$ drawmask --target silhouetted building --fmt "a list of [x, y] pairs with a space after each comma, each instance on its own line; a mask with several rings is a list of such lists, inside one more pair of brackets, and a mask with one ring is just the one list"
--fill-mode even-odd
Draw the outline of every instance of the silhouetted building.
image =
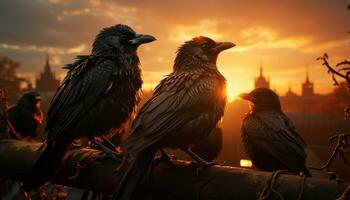
[[315, 107], [316, 105], [320, 105], [318, 104], [323, 101], [327, 98], [329, 98], [329, 95], [325, 95], [317, 94], [314, 91], [314, 83], [310, 80], [309, 75], [307, 72], [305, 82], [301, 84], [302, 90], [302, 94], [298, 95], [292, 91], [291, 85], [289, 85], [289, 88], [285, 96], [280, 96], [281, 104], [284, 110], [285, 111], [291, 113], [312, 113], [316, 112]]
[[289, 84], [288, 90], [286, 94], [284, 95], [287, 97], [291, 97], [292, 98], [297, 97], [297, 94], [292, 91], [291, 84]]
[[302, 85], [302, 96], [313, 96], [314, 94], [314, 83], [309, 80], [309, 75], [307, 72], [306, 77], [306, 79], [304, 83]]
[[264, 77], [263, 72], [263, 68], [261, 64], [259, 71], [260, 69], [260, 73], [259, 77], [256, 77], [255, 80], [255, 88], [263, 87], [266, 88], [270, 88], [270, 81], [266, 78]]
[[[301, 86], [302, 88], [302, 94], [300, 95], [296, 94], [292, 89], [291, 83], [287, 92], [284, 96], [280, 96], [281, 104], [286, 112], [295, 113], [305, 113], [314, 112], [314, 108], [319, 102], [324, 100], [324, 99], [328, 98], [328, 95], [322, 95], [314, 93], [314, 83], [310, 80], [308, 72], [304, 81]], [[254, 79], [255, 83], [255, 88], [263, 87], [270, 88], [270, 80], [264, 76], [263, 71], [263, 67], [260, 63], [259, 76]], [[272, 89], [277, 93], [276, 88]]]
[[44, 71], [40, 74], [40, 76], [36, 81], [36, 90], [39, 92], [55, 92], [59, 86], [60, 84], [60, 80], [57, 79], [55, 75], [51, 70], [51, 68], [49, 60], [49, 55], [47, 55], [46, 59], [46, 63], [44, 67]]

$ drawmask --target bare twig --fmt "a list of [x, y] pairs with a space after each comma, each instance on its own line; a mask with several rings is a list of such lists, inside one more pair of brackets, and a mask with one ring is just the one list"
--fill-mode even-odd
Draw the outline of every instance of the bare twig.
[[[322, 66], [323, 65], [326, 66], [328, 70], [329, 71], [327, 72], [332, 74], [332, 78], [334, 82], [334, 85], [339, 85], [339, 83], [335, 76], [337, 76], [344, 79], [350, 84], [350, 78], [348, 72], [345, 74], [343, 74], [329, 64], [328, 59], [329, 58], [327, 53], [325, 53], [324, 56], [316, 58], [318, 59], [316, 60], [322, 60], [323, 62]], [[339, 66], [339, 65], [340, 64], [336, 65]]]
[[338, 200], [345, 200], [349, 199], [350, 195], [350, 185], [349, 185], [339, 198], [335, 199]]
[[284, 198], [282, 194], [277, 191], [274, 187], [275, 184], [277, 180], [279, 174], [288, 172], [288, 170], [277, 170], [272, 173], [270, 178], [267, 180], [266, 184], [259, 195], [258, 200], [262, 200], [269, 199], [272, 194], [277, 194], [280, 200], [284, 200]]
[[341, 62], [336, 65], [336, 67], [338, 67], [342, 65], [350, 65], [350, 61], [346, 60], [345, 60]]
[[[328, 56], [325, 52], [324, 56], [317, 58], [317, 60], [322, 60], [323, 62], [322, 66], [323, 65], [326, 66], [328, 70], [329, 71], [327, 72], [332, 74], [332, 78], [335, 86], [339, 85], [339, 82], [336, 77], [341, 77], [339, 78], [345, 79], [348, 84], [348, 90], [350, 93], [350, 67], [345, 67], [338, 69], [338, 70], [330, 65], [328, 61]], [[350, 107], [349, 106], [344, 109], [344, 116], [346, 120], [349, 116]], [[346, 60], [344, 61], [339, 63], [335, 66], [338, 67], [344, 65], [349, 65], [350, 63], [348, 60]], [[345, 74], [342, 73], [344, 70]]]
[[331, 156], [330, 157], [325, 165], [319, 168], [313, 167], [308, 167], [311, 169], [318, 170], [322, 170], [326, 169], [329, 173], [330, 170], [329, 169], [331, 165], [335, 159], [338, 154], [340, 158], [341, 157], [346, 165], [350, 166], [350, 164], [347, 160], [345, 156], [348, 152], [347, 153], [346, 149], [348, 142], [347, 143], [348, 138], [350, 135], [350, 133], [345, 133], [347, 134], [340, 134], [333, 136], [330, 138], [329, 139], [330, 142], [335, 141], [333, 140], [337, 139], [337, 143], [335, 147], [332, 152]]
[[[344, 61], [340, 62], [334, 67], [331, 66], [328, 61], [329, 58], [327, 53], [326, 53], [322, 56], [317, 58], [317, 60], [322, 60], [323, 62], [322, 66], [323, 65], [326, 66], [328, 70], [329, 71], [327, 72], [332, 74], [332, 79], [334, 83], [335, 86], [339, 85], [339, 83], [336, 77], [341, 77], [339, 78], [345, 79], [348, 85], [348, 90], [350, 94], [350, 67], [347, 67], [350, 65], [350, 61], [346, 59]], [[350, 107], [348, 106], [344, 111], [344, 116], [346, 120], [350, 115], [349, 112], [350, 111]], [[350, 11], [350, 5], [347, 5], [347, 7]], [[337, 69], [336, 68], [341, 66], [341, 68]], [[345, 72], [345, 74], [343, 73], [341, 72]]]

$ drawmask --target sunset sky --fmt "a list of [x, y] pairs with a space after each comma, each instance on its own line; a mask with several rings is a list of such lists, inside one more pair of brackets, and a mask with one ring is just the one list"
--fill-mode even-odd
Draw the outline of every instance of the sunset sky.
[[142, 46], [139, 51], [143, 72], [144, 88], [148, 89], [154, 87], [162, 77], [171, 71], [176, 50], [179, 45], [195, 36], [202, 35], [211, 37], [217, 41], [233, 41], [237, 46], [231, 50], [223, 52], [219, 57], [218, 64], [220, 70], [228, 80], [228, 93], [231, 100], [241, 92], [246, 92], [253, 88], [253, 78], [257, 75], [260, 61], [264, 67], [265, 74], [269, 77], [279, 93], [284, 95], [290, 83], [294, 92], [300, 93], [300, 84], [305, 78], [306, 69], [308, 68], [311, 80], [315, 82], [315, 90], [319, 93], [327, 93], [333, 89], [331, 78], [316, 58], [327, 51], [333, 63], [350, 57], [350, 37], [348, 33], [350, 29], [350, 13], [345, 6], [350, 3], [346, 0], [215, 0], [178, 0], [174, 1], [166, 0], [21, 0], [0, 0], [0, 55], [6, 55], [17, 61], [21, 62], [22, 66], [19, 71], [23, 75], [34, 78], [43, 68], [46, 52], [50, 53], [53, 70], [63, 78], [65, 71], [61, 67], [71, 62], [76, 55], [89, 54], [92, 40], [101, 28], [121, 23], [130, 25], [137, 32], [151, 34], [158, 38], [156, 42]]

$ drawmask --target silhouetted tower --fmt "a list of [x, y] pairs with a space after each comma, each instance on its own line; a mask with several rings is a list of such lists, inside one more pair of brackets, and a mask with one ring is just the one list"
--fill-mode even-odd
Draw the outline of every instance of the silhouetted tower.
[[292, 88], [290, 83], [289, 82], [288, 90], [285, 95], [285, 96], [290, 97], [294, 97], [298, 95], [292, 91]]
[[261, 63], [260, 65], [260, 73], [259, 77], [256, 77], [255, 80], [255, 88], [263, 87], [266, 88], [270, 88], [270, 81], [264, 77], [263, 72], [263, 68]]
[[313, 96], [314, 94], [314, 83], [309, 80], [309, 75], [307, 71], [306, 75], [306, 79], [304, 83], [302, 85], [302, 96]]
[[36, 90], [39, 92], [55, 92], [59, 86], [60, 84], [60, 80], [57, 79], [55, 75], [51, 70], [51, 68], [49, 60], [49, 56], [47, 53], [46, 62], [46, 63], [44, 67], [44, 71], [40, 74], [40, 76], [36, 81]]

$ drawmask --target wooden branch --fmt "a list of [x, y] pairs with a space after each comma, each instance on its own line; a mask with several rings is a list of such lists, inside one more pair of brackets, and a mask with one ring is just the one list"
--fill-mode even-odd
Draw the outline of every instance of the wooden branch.
[[343, 61], [338, 63], [336, 66], [337, 67], [344, 65], [350, 65], [350, 61], [346, 60]]
[[322, 60], [323, 62], [324, 63], [322, 65], [326, 66], [327, 70], [328, 68], [328, 73], [331, 73], [332, 74], [332, 78], [334, 82], [334, 85], [338, 85], [338, 81], [336, 80], [335, 75], [344, 79], [350, 84], [350, 79], [348, 75], [345, 75], [339, 72], [334, 68], [331, 66], [330, 65], [328, 61], [328, 56], [325, 52], [324, 56], [320, 57], [319, 57], [315, 60]]
[[[260, 200], [271, 195], [276, 195], [274, 191], [280, 194], [285, 199], [332, 199], [336, 199], [341, 196], [349, 184], [320, 179], [312, 178], [304, 178], [297, 176], [278, 173], [271, 173], [226, 166], [215, 166], [204, 169], [201, 169], [185, 161], [178, 161], [171, 163], [163, 161], [159, 162], [155, 161], [150, 177], [146, 175], [138, 194], [144, 199], [152, 194], [155, 199], [163, 199], [167, 200], [180, 199], [191, 199], [212, 200], [219, 199], [223, 200], [230, 199], [258, 199], [259, 195], [264, 188], [265, 193], [260, 195]], [[105, 157], [100, 151], [89, 149], [71, 149], [65, 160], [61, 171], [57, 176], [55, 182], [60, 184], [103, 192], [112, 192], [116, 187], [122, 174], [126, 167], [118, 173], [113, 172], [120, 163]], [[39, 148], [42, 143], [32, 143], [23, 141], [9, 140], [0, 140], [0, 177], [21, 180], [30, 170], [40, 153]]]

